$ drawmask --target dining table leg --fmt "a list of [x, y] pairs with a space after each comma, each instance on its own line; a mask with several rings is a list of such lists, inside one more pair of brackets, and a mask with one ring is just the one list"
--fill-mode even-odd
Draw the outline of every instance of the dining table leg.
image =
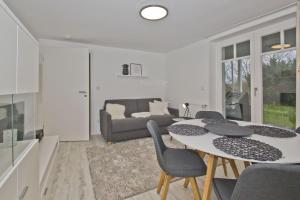
[[210, 200], [211, 193], [212, 189], [212, 182], [215, 175], [215, 173], [217, 165], [218, 157], [214, 155], [207, 154], [208, 156], [207, 172], [206, 175], [204, 185], [203, 197], [202, 200]]

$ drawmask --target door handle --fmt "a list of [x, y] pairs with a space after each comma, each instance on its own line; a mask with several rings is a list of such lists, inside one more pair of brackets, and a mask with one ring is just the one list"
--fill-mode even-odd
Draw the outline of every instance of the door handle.
[[26, 186], [23, 190], [20, 196], [19, 195], [19, 200], [23, 200], [25, 197], [29, 189], [29, 186]]
[[256, 88], [258, 87], [254, 88], [254, 96], [257, 96], [258, 88]]
[[85, 91], [79, 91], [79, 94], [87, 94], [87, 92]]

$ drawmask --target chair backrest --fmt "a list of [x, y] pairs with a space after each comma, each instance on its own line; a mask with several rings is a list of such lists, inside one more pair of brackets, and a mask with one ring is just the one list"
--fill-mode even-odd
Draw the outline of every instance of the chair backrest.
[[154, 141], [156, 152], [157, 158], [160, 166], [163, 170], [165, 168], [164, 165], [164, 161], [163, 154], [167, 149], [166, 145], [164, 143], [161, 135], [160, 130], [157, 123], [155, 121], [151, 120], [147, 122], [147, 126], [148, 130], [150, 133]]
[[214, 111], [199, 111], [198, 113], [197, 111], [195, 118], [198, 119], [205, 119], [203, 118], [210, 119], [215, 119], [219, 120], [221, 119], [225, 119], [223, 115], [221, 113]]
[[238, 180], [230, 200], [294, 200], [300, 200], [300, 166], [294, 165], [270, 164], [257, 164], [249, 167], [243, 172]]

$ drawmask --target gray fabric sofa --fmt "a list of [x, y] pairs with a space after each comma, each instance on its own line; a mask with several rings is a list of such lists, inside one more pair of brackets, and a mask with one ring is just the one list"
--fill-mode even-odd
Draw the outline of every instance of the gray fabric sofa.
[[[144, 112], [149, 112], [149, 102], [153, 102], [155, 100], [161, 101], [161, 98], [150, 98], [148, 99], [124, 99], [106, 100], [103, 108], [100, 112], [100, 125], [101, 133], [104, 138], [107, 142], [116, 142], [147, 137], [151, 136], [150, 135], [147, 129], [146, 125], [149, 120], [153, 120], [157, 122], [163, 134], [168, 133], [166, 128], [173, 123], [172, 119], [178, 116], [178, 109], [169, 108], [170, 115], [151, 116], [146, 118], [135, 118], [131, 117], [131, 113]], [[118, 119], [112, 120], [110, 114], [105, 111], [107, 103], [116, 104], [120, 104], [125, 106], [125, 119]]]

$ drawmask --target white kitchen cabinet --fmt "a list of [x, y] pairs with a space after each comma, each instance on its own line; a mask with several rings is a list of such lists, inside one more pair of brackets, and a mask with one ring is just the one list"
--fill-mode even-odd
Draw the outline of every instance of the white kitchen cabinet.
[[17, 25], [13, 19], [7, 14], [5, 10], [0, 7], [0, 27], [1, 25], [0, 32], [0, 95], [9, 94], [11, 94], [15, 92], [16, 86], [16, 75], [17, 53]]
[[40, 198], [39, 176], [39, 159], [38, 161], [39, 156], [38, 151], [39, 147], [38, 144], [35, 144], [30, 151], [23, 159], [19, 165], [18, 168], [18, 186], [19, 198], [23, 200], [39, 200]]
[[39, 47], [38, 43], [21, 23], [4, 3], [5, 2], [0, 1], [0, 70], [0, 95], [14, 94], [29, 93], [33, 93], [38, 92], [39, 78]]
[[24, 31], [20, 28], [18, 28], [18, 51], [17, 78], [17, 82], [16, 93], [33, 93], [38, 92], [39, 86], [39, 48], [37, 43]]
[[[32, 140], [27, 143], [27, 147], [23, 151], [16, 159], [15, 166], [10, 169], [5, 176], [0, 178], [0, 200], [40, 200], [41, 198], [40, 194], [39, 175], [39, 146], [37, 140]], [[18, 149], [18, 144], [14, 147]]]
[[19, 200], [18, 195], [17, 178], [17, 170], [15, 170], [8, 178], [5, 182], [0, 188], [0, 199], [3, 200]]

